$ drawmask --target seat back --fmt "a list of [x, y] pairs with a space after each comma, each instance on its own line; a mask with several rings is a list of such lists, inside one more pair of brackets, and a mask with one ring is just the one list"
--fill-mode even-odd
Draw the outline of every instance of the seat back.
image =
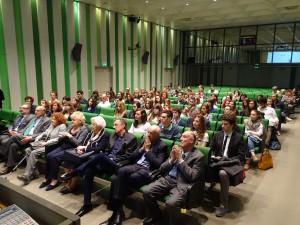
[[105, 107], [101, 107], [101, 114], [111, 116], [115, 115], [114, 114], [115, 109], [113, 108]]
[[101, 115], [104, 119], [106, 122], [106, 127], [109, 128], [113, 128], [115, 118], [112, 116], [105, 115]]
[[174, 140], [172, 140], [161, 138], [162, 141], [166, 143], [168, 150], [168, 157], [170, 154], [172, 149], [173, 143], [174, 145]]
[[85, 117], [85, 120], [87, 124], [91, 124], [91, 119], [92, 117], [96, 117], [97, 115], [98, 114], [84, 112], [83, 113]]

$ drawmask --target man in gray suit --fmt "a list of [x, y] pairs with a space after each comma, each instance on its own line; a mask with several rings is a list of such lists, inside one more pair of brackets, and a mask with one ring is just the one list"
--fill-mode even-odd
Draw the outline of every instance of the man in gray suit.
[[[204, 155], [194, 147], [196, 139], [196, 136], [190, 131], [185, 131], [180, 139], [180, 148], [176, 145], [173, 146], [170, 156], [171, 157], [160, 166], [160, 172], [163, 176], [156, 181], [152, 183], [144, 190], [143, 195], [145, 201], [147, 217], [143, 222], [144, 225], [149, 225], [154, 223], [162, 218], [162, 216], [157, 203], [156, 199], [162, 199], [165, 195], [170, 194], [170, 199], [166, 203], [168, 209], [177, 208], [181, 207], [184, 203], [186, 198], [188, 186], [191, 184], [203, 179], [204, 171]], [[174, 214], [169, 217], [174, 219], [175, 215]]]
[[27, 125], [31, 120], [34, 116], [30, 114], [30, 106], [26, 104], [25, 104], [20, 107], [19, 111], [21, 114], [17, 116], [13, 123], [9, 126], [6, 133], [1, 135], [0, 138], [1, 143], [0, 144], [0, 155], [2, 155], [3, 147], [9, 138], [9, 137], [19, 133], [22, 133]]
[[37, 136], [38, 136], [42, 133], [49, 127], [50, 123], [50, 119], [46, 117], [45, 116], [46, 109], [42, 106], [38, 106], [35, 110], [35, 115], [32, 119], [27, 125], [22, 132], [10, 137], [4, 147], [2, 154], [8, 158], [7, 163], [7, 167], [4, 171], [0, 172], [0, 175], [8, 174], [8, 173], [12, 172], [14, 167], [16, 166], [17, 151], [26, 148], [30, 146], [30, 142], [33, 142]]

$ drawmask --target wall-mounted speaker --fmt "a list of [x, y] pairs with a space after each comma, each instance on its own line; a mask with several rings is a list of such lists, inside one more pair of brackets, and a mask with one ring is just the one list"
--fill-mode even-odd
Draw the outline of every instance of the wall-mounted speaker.
[[149, 51], [145, 51], [142, 57], [142, 61], [144, 65], [145, 63], [147, 66], [149, 55], [150, 54]]
[[173, 60], [173, 65], [176, 66], [177, 66], [179, 62], [179, 57], [181, 56], [177, 55], [176, 55]]
[[81, 56], [82, 44], [78, 43], [76, 43], [73, 48], [71, 52], [72, 53], [72, 57], [74, 61], [80, 62], [81, 58]]

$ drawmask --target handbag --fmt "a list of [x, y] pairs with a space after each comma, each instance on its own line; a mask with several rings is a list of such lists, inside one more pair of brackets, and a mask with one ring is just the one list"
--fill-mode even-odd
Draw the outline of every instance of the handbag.
[[258, 163], [258, 168], [262, 170], [266, 170], [273, 167], [273, 165], [272, 156], [267, 148], [265, 148], [263, 153]]
[[76, 149], [69, 149], [64, 151], [64, 160], [67, 161], [71, 162], [77, 165], [80, 165], [89, 159], [89, 157], [93, 155], [94, 153], [94, 151], [86, 152], [82, 154], [78, 154]]

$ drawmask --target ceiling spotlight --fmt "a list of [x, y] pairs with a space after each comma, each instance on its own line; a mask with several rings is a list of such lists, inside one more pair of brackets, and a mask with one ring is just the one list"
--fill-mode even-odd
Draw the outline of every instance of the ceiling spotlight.
[[162, 10], [164, 10], [164, 7], [162, 7]]
[[186, 6], [189, 6], [189, 3], [186, 3]]
[[149, 3], [149, 1], [146, 1], [144, 2]]

